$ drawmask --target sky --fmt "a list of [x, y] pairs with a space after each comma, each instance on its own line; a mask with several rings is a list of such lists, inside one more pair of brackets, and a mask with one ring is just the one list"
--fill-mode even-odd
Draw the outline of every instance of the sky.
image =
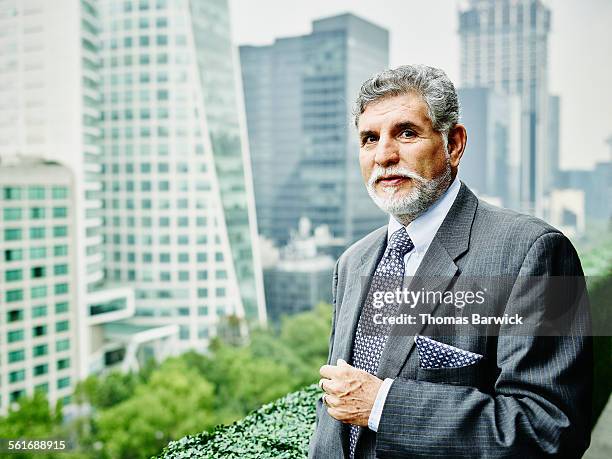
[[[543, 0], [552, 9], [552, 24], [549, 39], [549, 92], [561, 96], [561, 168], [590, 168], [598, 160], [612, 159], [605, 139], [612, 135], [612, 40], [609, 28], [612, 23], [612, 0]], [[318, 0], [298, 1], [276, 0], [229, 0], [234, 44], [271, 44], [275, 38], [311, 33], [311, 21], [322, 17], [350, 12], [388, 29], [390, 33], [390, 63], [392, 67], [408, 63], [421, 63], [442, 68], [458, 86], [460, 57], [458, 29], [458, 10], [465, 0]]]

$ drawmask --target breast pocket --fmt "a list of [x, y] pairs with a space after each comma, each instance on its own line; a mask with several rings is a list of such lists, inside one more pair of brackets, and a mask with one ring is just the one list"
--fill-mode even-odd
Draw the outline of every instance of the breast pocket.
[[472, 365], [458, 368], [418, 368], [417, 373], [417, 380], [427, 382], [466, 386], [476, 387], [480, 387], [485, 379], [482, 373], [482, 366], [479, 362]]
[[415, 340], [419, 362], [417, 372], [417, 380], [438, 383], [471, 386], [478, 386], [483, 379], [482, 368], [483, 355], [444, 343], [422, 336], [416, 336]]

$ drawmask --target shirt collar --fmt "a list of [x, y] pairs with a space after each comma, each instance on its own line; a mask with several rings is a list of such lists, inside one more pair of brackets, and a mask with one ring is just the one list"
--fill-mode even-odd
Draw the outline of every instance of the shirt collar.
[[[422, 254], [426, 252], [434, 237], [449, 211], [459, 192], [460, 188], [460, 182], [457, 175], [449, 187], [441, 197], [437, 200], [422, 214], [406, 226], [406, 230], [414, 245], [417, 252]], [[391, 215], [388, 227], [387, 242], [392, 234], [403, 226]]]

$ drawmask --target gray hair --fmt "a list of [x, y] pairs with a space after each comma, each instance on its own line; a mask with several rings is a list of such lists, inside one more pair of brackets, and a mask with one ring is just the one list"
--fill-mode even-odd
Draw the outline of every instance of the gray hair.
[[362, 84], [353, 111], [355, 127], [357, 127], [360, 116], [369, 104], [387, 98], [409, 93], [417, 93], [423, 98], [428, 110], [428, 114], [433, 126], [434, 130], [443, 134], [443, 139], [446, 145], [448, 133], [459, 121], [459, 106], [457, 93], [453, 84], [443, 70], [423, 65], [405, 65], [397, 68], [383, 71], [371, 77]]

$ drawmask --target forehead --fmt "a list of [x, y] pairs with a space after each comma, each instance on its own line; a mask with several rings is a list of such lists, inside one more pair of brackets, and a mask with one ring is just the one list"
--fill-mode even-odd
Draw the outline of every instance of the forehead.
[[358, 128], [359, 131], [370, 130], [376, 130], [402, 122], [408, 122], [425, 127], [431, 126], [426, 103], [420, 95], [415, 93], [406, 93], [401, 95], [388, 97], [372, 103], [368, 104], [364, 111], [359, 117]]

